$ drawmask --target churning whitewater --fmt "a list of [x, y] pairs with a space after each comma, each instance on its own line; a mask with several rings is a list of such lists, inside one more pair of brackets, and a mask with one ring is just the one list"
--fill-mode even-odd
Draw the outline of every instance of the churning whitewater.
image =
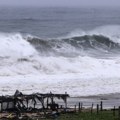
[[53, 38], [45, 39], [39, 37], [26, 34], [18, 33], [0, 33], [0, 77], [1, 83], [0, 91], [2, 91], [2, 94], [13, 94], [16, 89], [18, 89], [26, 93], [32, 92], [30, 91], [36, 92], [40, 91], [41, 92], [50, 92], [50, 91], [58, 93], [63, 93], [67, 91], [70, 95], [75, 96], [80, 96], [93, 95], [115, 93], [120, 92], [120, 57], [119, 53], [120, 47], [120, 26], [104, 26], [97, 28], [93, 30], [85, 31], [80, 30], [74, 31], [69, 34], [65, 37]]
[[72, 96], [83, 96], [105, 94], [116, 93], [120, 93], [120, 53], [119, 55], [120, 47], [120, 8], [115, 7], [115, 8], [108, 7], [96, 8], [82, 7], [84, 8], [50, 7], [41, 8], [37, 7], [0, 7], [0, 94], [3, 95], [14, 94], [16, 89], [25, 93], [41, 92], [42, 93], [52, 92], [57, 93], [63, 93], [67, 92]]

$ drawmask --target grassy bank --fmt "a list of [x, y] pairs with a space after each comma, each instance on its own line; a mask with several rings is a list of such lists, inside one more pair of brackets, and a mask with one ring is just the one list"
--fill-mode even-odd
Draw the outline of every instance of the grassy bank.
[[[90, 109], [89, 111], [84, 111], [80, 112], [76, 111], [78, 112], [63, 113], [57, 114], [52, 115], [54, 114], [48, 114], [50, 115], [46, 114], [45, 116], [41, 117], [39, 115], [39, 117], [35, 115], [33, 118], [33, 116], [31, 117], [25, 117], [19, 119], [24, 120], [120, 120], [120, 111], [118, 110], [112, 111], [114, 110], [107, 110], [99, 111], [99, 112], [98, 114], [96, 110], [95, 110], [91, 113]], [[15, 118], [12, 119], [10, 118], [5, 118], [7, 117], [0, 119], [1, 120], [19, 120]], [[33, 113], [28, 113], [31, 114]]]
[[91, 112], [87, 112], [77, 113], [70, 113], [62, 114], [58, 117], [49, 119], [44, 119], [47, 120], [54, 120], [52, 119], [59, 120], [120, 120], [120, 118], [118, 114], [118, 112], [117, 110], [114, 116], [113, 111], [107, 110], [109, 111], [101, 111], [97, 114], [98, 113], [94, 112], [91, 114]]

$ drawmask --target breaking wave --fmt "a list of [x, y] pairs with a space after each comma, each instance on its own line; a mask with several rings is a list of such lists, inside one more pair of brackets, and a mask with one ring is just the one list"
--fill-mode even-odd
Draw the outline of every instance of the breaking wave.
[[30, 43], [26, 41], [21, 34], [17, 33], [10, 33], [12, 34], [8, 33], [0, 33], [0, 57], [21, 57], [30, 56], [35, 54], [38, 52], [29, 44]]
[[20, 58], [22, 57], [38, 55], [39, 53], [39, 56], [53, 56], [70, 57], [85, 56], [96, 57], [94, 58], [101, 57], [107, 57], [115, 55], [119, 55], [120, 45], [120, 41], [118, 36], [110, 37], [106, 36], [102, 34], [92, 34], [78, 35], [71, 37], [58, 38], [50, 39], [41, 39], [41, 38], [29, 35], [23, 35], [19, 33], [0, 33], [0, 57], [11, 57], [15, 56]]
[[[43, 55], [50, 55], [52, 54], [61, 56], [76, 56], [85, 54], [90, 55], [94, 55], [100, 53], [108, 53], [108, 54], [113, 52], [114, 53], [120, 50], [120, 44], [115, 42], [109, 38], [105, 36], [101, 35], [84, 35], [82, 36], [78, 36], [69, 38], [57, 39], [53, 39], [45, 40], [38, 38], [29, 38], [27, 39], [31, 44], [32, 45]], [[90, 54], [87, 54], [88, 53]]]
[[18, 33], [0, 33], [0, 76], [22, 75], [33, 74], [65, 74], [76, 73], [81, 75], [79, 76], [88, 76], [88, 74], [91, 76], [103, 75], [107, 74], [108, 75], [111, 71], [116, 75], [117, 73], [112, 70], [116, 70], [120, 71], [119, 57], [120, 57], [119, 53], [120, 47], [120, 40], [118, 36], [119, 35], [113, 35], [109, 36], [101, 33], [99, 34], [95, 33], [88, 33], [80, 35], [71, 36], [60, 38], [50, 39], [52, 38], [46, 39], [44, 39], [30, 35], [25, 35]]

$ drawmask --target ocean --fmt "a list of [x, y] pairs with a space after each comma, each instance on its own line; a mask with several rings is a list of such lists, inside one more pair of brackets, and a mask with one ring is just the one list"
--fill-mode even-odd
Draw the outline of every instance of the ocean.
[[0, 94], [3, 95], [10, 94], [14, 94], [15, 90], [17, 89], [25, 93], [30, 93], [37, 92], [46, 93], [50, 92], [57, 93], [64, 93], [66, 92], [72, 96], [82, 96], [95, 95], [116, 93], [120, 93], [120, 56], [119, 52], [120, 48], [120, 8], [107, 8], [103, 7], [93, 8], [81, 7], [83, 8], [57, 7], [17, 7], [1, 7], [0, 10]]

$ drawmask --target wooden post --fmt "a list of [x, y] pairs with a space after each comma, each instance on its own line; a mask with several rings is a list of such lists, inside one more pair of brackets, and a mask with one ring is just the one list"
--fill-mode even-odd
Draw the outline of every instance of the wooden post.
[[14, 99], [13, 104], [14, 109], [16, 109], [16, 99]]
[[79, 101], [79, 112], [81, 112], [80, 105], [81, 107], [81, 103]]
[[113, 116], [115, 116], [115, 107], [114, 105], [113, 112]]
[[1, 102], [1, 113], [3, 110], [3, 102]]
[[53, 98], [54, 99], [52, 95], [51, 100], [52, 106], [54, 102]]
[[118, 112], [118, 119], [120, 120], [120, 107], [119, 105]]
[[[64, 99], [65, 105], [64, 111], [66, 112], [67, 108], [67, 98], [66, 95]], [[67, 94], [67, 92], [64, 93]]]
[[1, 110], [0, 110], [2, 113], [2, 102], [0, 102], [1, 106]]
[[43, 109], [45, 109], [44, 98], [42, 98], [42, 101]]
[[44, 103], [44, 99], [43, 96], [41, 100], [40, 98], [40, 101], [42, 105], [42, 110], [44, 113], [45, 116], [46, 114], [46, 112]]
[[48, 108], [49, 98], [47, 98], [47, 110]]
[[103, 108], [103, 102], [101, 100], [100, 105], [100, 109], [102, 112]]
[[97, 104], [97, 114], [99, 114], [99, 104]]
[[9, 102], [7, 102], [7, 109], [9, 109]]
[[81, 103], [81, 110], [82, 112], [83, 103]]
[[75, 113], [76, 111], [76, 104], [75, 106]]
[[[1, 103], [0, 101], [0, 105], [1, 107]], [[1, 108], [0, 111], [1, 113]]]
[[91, 115], [93, 112], [93, 106], [94, 104], [92, 102], [91, 111]]
[[[65, 107], [67, 110], [67, 96], [65, 99]], [[67, 92], [64, 93], [67, 94]]]
[[34, 110], [36, 105], [35, 101], [34, 100]]
[[26, 98], [27, 108], [28, 110], [28, 104], [29, 100], [27, 99]]

